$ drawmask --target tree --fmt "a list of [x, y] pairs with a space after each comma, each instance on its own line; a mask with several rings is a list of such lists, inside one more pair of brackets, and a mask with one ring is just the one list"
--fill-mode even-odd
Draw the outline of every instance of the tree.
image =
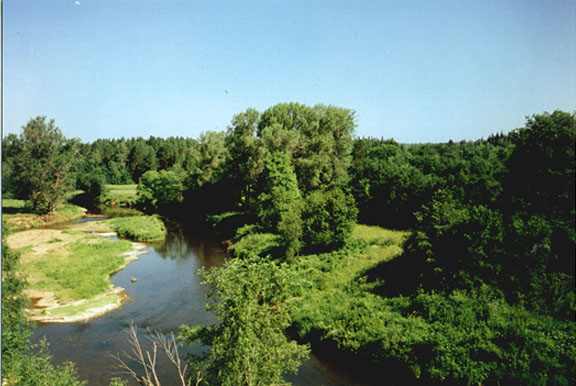
[[143, 139], [139, 138], [135, 143], [129, 154], [128, 160], [132, 175], [133, 180], [137, 182], [144, 173], [149, 170], [157, 170], [157, 162], [156, 153], [152, 146], [148, 145]]
[[190, 362], [190, 367], [193, 373], [201, 373], [205, 382], [210, 385], [257, 385], [286, 384], [282, 377], [284, 373], [296, 372], [301, 361], [308, 357], [309, 347], [299, 345], [294, 341], [289, 341], [283, 332], [291, 324], [286, 302], [288, 286], [292, 281], [287, 269], [257, 257], [245, 259], [230, 260], [223, 268], [201, 269], [200, 273], [204, 280], [213, 290], [209, 294], [208, 310], [213, 310], [220, 323], [206, 327], [183, 327], [182, 336], [191, 344], [200, 342], [211, 347], [209, 351], [203, 354], [193, 356]]
[[77, 151], [77, 142], [67, 140], [62, 134], [59, 128], [55, 126], [54, 119], [46, 123], [46, 117], [38, 117], [30, 120], [24, 127], [20, 137], [22, 148], [15, 161], [14, 170], [14, 176], [23, 189], [33, 210], [40, 213], [52, 212], [64, 199], [64, 195], [73, 183], [70, 172], [75, 160], [75, 155]]
[[244, 209], [249, 208], [253, 205], [254, 191], [257, 179], [262, 169], [262, 164], [260, 154], [259, 142], [255, 135], [256, 130], [259, 118], [259, 113], [253, 109], [248, 109], [247, 111], [234, 116], [232, 120], [232, 125], [228, 130], [226, 138], [226, 145], [228, 152], [228, 157], [226, 161], [227, 174], [236, 188], [237, 201], [240, 208]]
[[223, 165], [226, 159], [227, 150], [225, 140], [226, 136], [225, 133], [209, 131], [200, 135], [198, 150], [194, 155], [196, 159], [194, 163], [195, 168], [191, 174], [192, 181], [190, 186], [197, 187], [201, 187], [205, 184], [213, 184], [219, 181], [223, 173]]
[[257, 132], [258, 136], [262, 138], [266, 147], [272, 152], [280, 150], [287, 151], [291, 153], [300, 188], [305, 193], [330, 187], [344, 187], [348, 181], [348, 168], [351, 162], [352, 136], [355, 126], [354, 112], [347, 109], [331, 106], [318, 105], [313, 107], [292, 103], [275, 105], [262, 113]]
[[337, 188], [326, 191], [315, 191], [311, 193], [305, 198], [304, 207], [302, 214], [303, 228], [303, 239], [305, 247], [308, 251], [315, 252], [323, 252], [342, 247], [352, 233], [353, 226], [356, 221], [357, 211], [353, 196], [345, 193], [340, 188]]
[[268, 155], [265, 162], [264, 177], [264, 188], [258, 199], [258, 217], [261, 224], [266, 229], [279, 234], [286, 248], [286, 257], [291, 258], [299, 252], [301, 246], [302, 230], [301, 212], [302, 200], [295, 173], [291, 163], [290, 154], [283, 152]]
[[138, 202], [143, 205], [148, 209], [157, 210], [161, 208], [166, 208], [182, 202], [182, 193], [184, 190], [183, 177], [172, 171], [162, 170], [159, 172], [150, 170], [143, 174], [140, 179], [137, 189]]
[[24, 197], [22, 193], [22, 187], [17, 182], [17, 177], [14, 173], [15, 161], [18, 155], [21, 151], [22, 146], [19, 137], [15, 134], [9, 134], [2, 138], [2, 194], [3, 198], [11, 198]]

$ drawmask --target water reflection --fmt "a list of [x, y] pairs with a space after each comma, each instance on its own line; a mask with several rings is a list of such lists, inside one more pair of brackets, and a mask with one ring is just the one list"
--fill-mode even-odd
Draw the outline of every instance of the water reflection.
[[[87, 380], [89, 385], [108, 385], [111, 378], [117, 375], [116, 361], [110, 356], [130, 349], [127, 342], [129, 322], [134, 321], [139, 328], [139, 338], [147, 348], [146, 328], [153, 330], [161, 329], [165, 332], [177, 331], [180, 325], [210, 324], [215, 322], [214, 316], [205, 310], [207, 287], [200, 284], [201, 279], [195, 274], [200, 267], [221, 266], [227, 257], [225, 250], [218, 241], [213, 238], [190, 235], [171, 223], [165, 244], [150, 246], [140, 259], [114, 275], [112, 279], [114, 285], [125, 288], [130, 300], [122, 308], [97, 319], [83, 323], [41, 325], [35, 329], [33, 339], [37, 341], [46, 336], [56, 363], [71, 361], [75, 363], [81, 378]], [[313, 357], [302, 366], [298, 375], [288, 378], [295, 385], [324, 385], [328, 386], [360, 384], [339, 371]], [[168, 361], [160, 360], [161, 377], [166, 380], [163, 385], [177, 384], [176, 374]], [[185, 350], [199, 352], [200, 347]]]

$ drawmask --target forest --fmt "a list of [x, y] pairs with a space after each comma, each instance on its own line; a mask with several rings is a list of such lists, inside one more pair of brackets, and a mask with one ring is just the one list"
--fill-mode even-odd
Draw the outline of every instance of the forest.
[[[232, 257], [224, 267], [199, 272], [214, 291], [207, 302], [221, 323], [211, 326], [184, 326], [178, 336], [188, 346], [200, 342], [212, 349], [187, 359], [190, 381], [201, 385], [282, 384], [284, 374], [295, 371], [309, 351], [330, 353], [334, 360], [356, 367], [369, 381], [379, 385], [383, 379], [404, 384], [573, 384], [575, 377], [575, 169], [576, 113], [560, 111], [538, 113], [527, 117], [525, 126], [494, 134], [485, 139], [447, 143], [401, 144], [392, 139], [356, 137], [356, 114], [350, 109], [328, 105], [277, 104], [262, 112], [250, 108], [234, 116], [226, 132], [205, 132], [196, 139], [179, 137], [99, 139], [91, 143], [65, 138], [55, 121], [37, 116], [23, 126], [21, 135], [10, 134], [2, 138], [2, 199], [23, 199], [33, 213], [51, 213], [65, 202], [69, 191], [83, 191], [71, 201], [95, 211], [99, 208], [134, 209], [189, 224], [207, 224], [227, 245]], [[25, 281], [17, 271], [18, 254], [2, 244], [2, 378], [47, 377], [51, 370], [60, 384], [79, 384], [72, 367], [50, 368], [47, 350], [30, 350], [30, 325], [23, 312], [28, 303], [22, 293]], [[138, 184], [135, 202], [105, 202], [107, 185]], [[37, 366], [25, 368], [31, 355], [38, 358]]]

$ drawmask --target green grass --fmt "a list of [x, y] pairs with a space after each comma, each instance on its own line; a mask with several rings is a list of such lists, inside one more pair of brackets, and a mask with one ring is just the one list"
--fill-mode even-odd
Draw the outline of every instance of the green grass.
[[237, 257], [246, 257], [254, 255], [265, 256], [275, 248], [279, 247], [280, 243], [279, 236], [271, 233], [255, 233], [251, 234], [247, 234], [238, 241], [229, 246], [229, 250]]
[[64, 204], [60, 206], [52, 213], [41, 215], [33, 213], [27, 208], [25, 200], [11, 199], [3, 199], [2, 202], [3, 219], [8, 227], [13, 231], [41, 227], [68, 222], [81, 217], [85, 215], [85, 210], [78, 206], [70, 204]]
[[137, 184], [131, 184], [127, 185], [105, 185], [108, 190], [104, 202], [106, 206], [115, 207], [129, 207], [133, 206], [136, 202], [137, 198]]
[[31, 288], [50, 291], [54, 291], [60, 299], [67, 301], [72, 300], [87, 299], [107, 291], [110, 287], [109, 275], [117, 271], [125, 263], [122, 254], [131, 250], [133, 245], [127, 240], [113, 241], [92, 235], [85, 235], [66, 247], [64, 251], [60, 249], [56, 249], [49, 252], [46, 258], [33, 260], [22, 264], [22, 270], [35, 279]]
[[376, 226], [357, 224], [353, 230], [353, 237], [373, 245], [385, 245], [400, 244], [404, 241], [408, 234], [408, 232], [387, 229]]
[[124, 217], [107, 220], [114, 231], [121, 237], [137, 241], [161, 241], [165, 239], [166, 230], [164, 224], [158, 218], [151, 216], [138, 216], [134, 217]]
[[103, 206], [99, 209], [101, 209], [101, 214], [109, 218], [123, 217], [138, 216], [143, 215], [143, 212], [133, 208], [125, 207], [115, 207]]
[[31, 213], [27, 211], [25, 209], [26, 200], [12, 199], [2, 199], [2, 208], [4, 213]]
[[365, 263], [376, 264], [389, 261], [402, 253], [402, 245], [409, 233], [404, 231], [398, 231], [386, 229], [376, 226], [372, 226], [357, 224], [353, 230], [353, 237], [365, 246], [363, 253]]
[[52, 316], [68, 317], [84, 313], [88, 310], [94, 308], [102, 307], [111, 304], [115, 304], [120, 302], [120, 297], [115, 294], [99, 296], [87, 300], [78, 305], [69, 305], [56, 308], [50, 310], [43, 315]]

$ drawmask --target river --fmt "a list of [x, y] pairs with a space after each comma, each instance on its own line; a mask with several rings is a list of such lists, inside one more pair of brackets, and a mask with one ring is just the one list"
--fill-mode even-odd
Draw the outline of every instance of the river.
[[[140, 341], [146, 343], [146, 329], [177, 332], [180, 325], [212, 324], [215, 320], [205, 309], [207, 287], [201, 284], [196, 272], [201, 267], [221, 266], [227, 257], [225, 250], [217, 239], [192, 233], [186, 233], [176, 226], [168, 234], [165, 243], [160, 246], [149, 246], [140, 259], [114, 275], [112, 279], [115, 286], [124, 287], [131, 300], [121, 308], [106, 315], [84, 323], [54, 324], [43, 324], [35, 328], [33, 339], [36, 343], [44, 336], [48, 342], [56, 364], [71, 361], [75, 363], [81, 379], [88, 381], [88, 385], [108, 385], [111, 378], [117, 375], [116, 360], [110, 356], [129, 350], [127, 330], [131, 320], [138, 326]], [[310, 359], [301, 366], [297, 375], [291, 375], [286, 378], [295, 385], [363, 385], [337, 366], [333, 366], [312, 355]], [[161, 361], [158, 367], [163, 371], [159, 374], [163, 385], [177, 385], [177, 375], [169, 363]]]

